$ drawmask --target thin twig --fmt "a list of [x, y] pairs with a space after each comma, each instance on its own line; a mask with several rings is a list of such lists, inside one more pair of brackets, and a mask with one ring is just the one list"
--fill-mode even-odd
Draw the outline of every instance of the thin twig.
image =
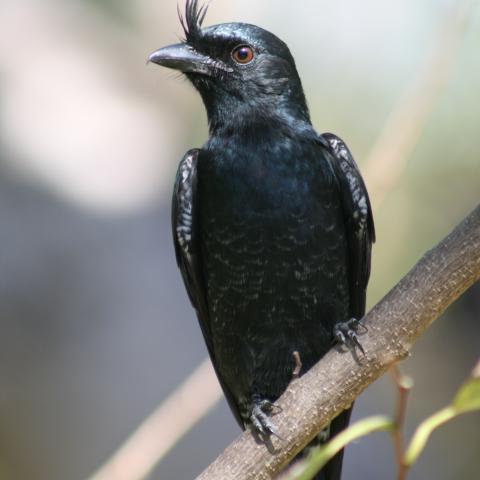
[[295, 363], [295, 367], [292, 374], [292, 379], [298, 379], [300, 375], [302, 364], [299, 352], [294, 350], [293, 355]]
[[393, 365], [389, 370], [397, 388], [397, 398], [394, 422], [395, 428], [392, 433], [395, 449], [395, 455], [398, 469], [397, 480], [405, 480], [407, 469], [404, 460], [404, 453], [403, 430], [404, 422], [406, 411], [408, 395], [413, 385], [412, 379], [401, 373], [397, 365]]

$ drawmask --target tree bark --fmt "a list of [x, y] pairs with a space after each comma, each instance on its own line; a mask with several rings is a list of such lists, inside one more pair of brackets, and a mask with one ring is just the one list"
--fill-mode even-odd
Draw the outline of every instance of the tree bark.
[[282, 439], [273, 438], [270, 446], [256, 442], [250, 431], [244, 432], [199, 476], [198, 480], [223, 480], [270, 479], [280, 472], [299, 451], [333, 418], [352, 403], [356, 397], [394, 363], [406, 357], [415, 341], [436, 318], [467, 289], [480, 278], [480, 205], [442, 241], [434, 248], [426, 253], [412, 269], [366, 316], [365, 321], [368, 332], [359, 338], [367, 354], [356, 357], [339, 349], [331, 349], [312, 369], [299, 379], [293, 381], [277, 403], [283, 411], [272, 417]]

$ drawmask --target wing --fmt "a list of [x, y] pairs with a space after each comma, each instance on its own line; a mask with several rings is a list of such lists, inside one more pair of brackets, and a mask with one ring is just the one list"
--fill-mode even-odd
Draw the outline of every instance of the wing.
[[[359, 170], [348, 148], [340, 138], [330, 133], [321, 134], [321, 143], [329, 152], [332, 167], [338, 184], [345, 222], [350, 262], [349, 268], [350, 294], [350, 312], [352, 316], [359, 319], [365, 315], [366, 290], [370, 274], [371, 250], [372, 244], [375, 240], [375, 234], [372, 211], [367, 191]], [[341, 478], [343, 449], [316, 475], [315, 480], [337, 480]], [[353, 407], [350, 407], [335, 418], [330, 425], [330, 435], [332, 436], [347, 427]]]
[[366, 301], [366, 289], [370, 274], [371, 252], [372, 244], [375, 240], [375, 234], [373, 218], [369, 197], [363, 179], [352, 155], [345, 143], [338, 137], [330, 133], [326, 133], [321, 135], [328, 144], [328, 149], [333, 157], [332, 166], [339, 185], [340, 192], [346, 227], [350, 264], [349, 274], [350, 278], [350, 295], [351, 315], [358, 319], [364, 316]]
[[241, 427], [244, 427], [238, 408], [233, 396], [223, 380], [218, 370], [213, 348], [206, 292], [202, 270], [201, 253], [201, 248], [199, 236], [199, 224], [197, 211], [200, 199], [198, 194], [197, 165], [200, 149], [194, 149], [187, 152], [180, 163], [177, 174], [173, 193], [172, 206], [172, 231], [177, 264], [181, 272], [186, 289], [191, 302], [196, 311], [201, 330], [214, 368], [230, 407]]

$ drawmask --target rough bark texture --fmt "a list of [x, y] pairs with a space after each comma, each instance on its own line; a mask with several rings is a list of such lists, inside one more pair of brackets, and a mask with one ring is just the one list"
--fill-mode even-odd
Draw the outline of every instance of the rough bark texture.
[[360, 338], [367, 355], [356, 360], [351, 354], [346, 354], [333, 349], [316, 365], [300, 379], [294, 380], [278, 402], [283, 411], [273, 418], [283, 440], [273, 438], [270, 448], [255, 441], [250, 432], [244, 432], [199, 476], [198, 480], [270, 479], [280, 472], [297, 453], [336, 415], [345, 408], [370, 384], [388, 369], [391, 364], [406, 357], [415, 341], [432, 322], [456, 299], [468, 288], [480, 278], [480, 205], [441, 242], [426, 254], [412, 269], [366, 316], [367, 333]]

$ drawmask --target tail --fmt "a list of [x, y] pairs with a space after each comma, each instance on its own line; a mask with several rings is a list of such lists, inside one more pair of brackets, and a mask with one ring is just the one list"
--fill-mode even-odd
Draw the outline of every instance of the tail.
[[[316, 475], [312, 480], [340, 480], [341, 478], [343, 455], [343, 448], [339, 453], [328, 462]], [[350, 408], [344, 411], [333, 420], [330, 425], [330, 429], [329, 438], [331, 438], [348, 426], [353, 406], [353, 404]], [[315, 439], [305, 450], [301, 452], [297, 458], [302, 458], [307, 449], [315, 445], [319, 445], [319, 439]]]

